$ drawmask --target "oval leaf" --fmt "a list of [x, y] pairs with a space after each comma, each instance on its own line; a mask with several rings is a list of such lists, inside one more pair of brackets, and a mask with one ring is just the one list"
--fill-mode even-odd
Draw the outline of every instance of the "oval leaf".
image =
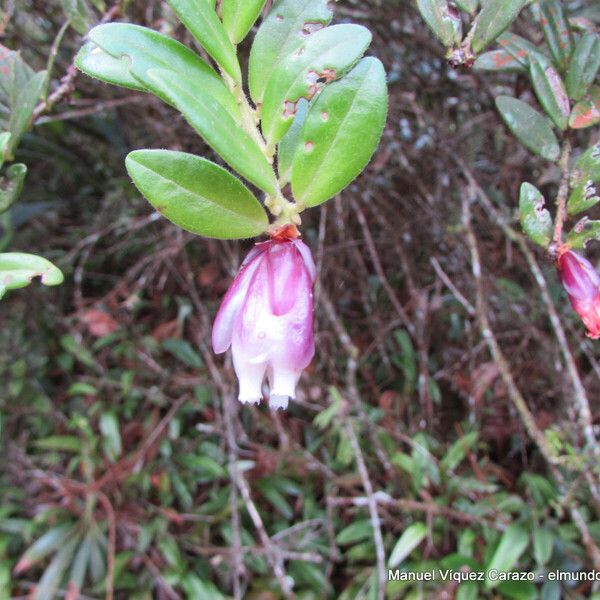
[[[592, 165], [586, 164], [588, 159], [588, 151], [582, 155], [571, 172], [570, 177], [570, 185], [571, 191], [567, 203], [567, 210], [569, 215], [575, 215], [587, 210], [599, 202], [600, 199], [595, 181], [600, 180], [600, 173], [594, 174]], [[600, 170], [600, 157], [599, 155], [597, 168]]]
[[589, 91], [589, 94], [587, 98], [578, 102], [574, 106], [569, 119], [569, 126], [574, 129], [584, 129], [595, 125], [600, 122], [600, 86], [592, 86]]
[[595, 34], [584, 34], [578, 41], [570, 61], [566, 77], [566, 85], [569, 96], [575, 100], [581, 100], [585, 95], [593, 82], [600, 67], [600, 38]]
[[256, 34], [251, 50], [249, 64], [248, 80], [251, 97], [257, 105], [261, 104], [265, 90], [274, 70], [279, 66], [283, 59], [299, 48], [307, 36], [324, 27], [331, 21], [332, 12], [328, 7], [327, 0], [308, 0], [301, 2], [294, 0], [277, 0]]
[[540, 566], [544, 565], [550, 560], [553, 550], [553, 534], [548, 528], [542, 527], [536, 527], [533, 532], [533, 543], [534, 555], [536, 560]]
[[138, 189], [159, 212], [178, 226], [195, 234], [222, 239], [235, 239], [252, 237], [264, 232], [268, 225], [266, 213], [254, 196], [240, 181], [223, 168], [205, 159], [186, 153], [164, 150], [140, 150], [130, 153], [126, 159], [127, 170]]
[[569, 101], [561, 78], [554, 68], [550, 67], [544, 67], [535, 56], [530, 56], [530, 74], [534, 89], [540, 103], [548, 115], [557, 127], [563, 130], [567, 128], [570, 111]]
[[396, 543], [390, 555], [388, 567], [392, 569], [398, 566], [422, 541], [426, 537], [428, 529], [425, 523], [417, 522], [409, 526], [402, 534]]
[[237, 83], [241, 83], [241, 72], [235, 49], [215, 11], [213, 5], [205, 0], [168, 0], [168, 4], [172, 7], [179, 19], [206, 51]]
[[552, 130], [550, 121], [524, 102], [508, 96], [498, 96], [496, 100], [496, 105], [505, 123], [518, 140], [531, 151], [548, 160], [553, 161], [558, 159], [560, 151], [557, 139]]
[[[489, 563], [486, 568], [486, 571], [495, 570], [502, 572], [510, 571], [515, 565], [527, 546], [529, 540], [527, 531], [518, 524], [512, 524], [505, 530], [495, 551]], [[485, 588], [489, 589], [493, 588], [497, 582], [486, 577]]]
[[246, 36], [260, 15], [266, 0], [222, 0], [221, 9], [223, 23], [231, 41], [235, 44], [240, 43]]
[[201, 82], [195, 79], [182, 78], [178, 73], [162, 70], [152, 70], [147, 73], [154, 88], [182, 113], [190, 124], [224, 160], [249, 181], [271, 195], [275, 195], [278, 188], [274, 172], [271, 166], [255, 140], [238, 126], [228, 112], [214, 98], [206, 95]]
[[43, 284], [49, 286], [53, 286], [61, 284], [64, 279], [62, 272], [49, 261], [41, 257], [35, 255], [22, 253], [0, 253], [0, 297], [1, 299], [7, 290], [17, 289], [25, 287], [31, 283], [34, 278], [40, 277]]
[[371, 33], [365, 28], [359, 25], [343, 24], [322, 29], [307, 37], [299, 48], [285, 59], [273, 75], [265, 93], [261, 112], [263, 134], [269, 145], [273, 146], [281, 139], [291, 124], [300, 98], [311, 99], [325, 83], [339, 78], [359, 60], [371, 41]]
[[360, 174], [370, 159], [377, 146], [384, 127], [387, 109], [387, 94], [385, 73], [381, 62], [374, 57], [364, 59], [343, 79], [328, 86], [320, 95], [311, 107], [301, 130], [299, 144], [294, 157], [292, 169], [292, 189], [295, 200], [308, 206], [315, 206], [324, 202], [339, 192]]
[[422, 17], [426, 23], [439, 40], [447, 47], [452, 47], [460, 43], [462, 36], [462, 24], [460, 14], [454, 6], [451, 7], [446, 0], [417, 0], [417, 7]]
[[548, 246], [552, 239], [553, 231], [553, 223], [550, 213], [544, 208], [545, 202], [543, 195], [536, 187], [526, 182], [521, 184], [519, 200], [520, 222], [523, 230], [534, 242], [544, 247]]
[[479, 53], [499, 36], [516, 18], [528, 0], [488, 0], [484, 5], [478, 16], [474, 29], [472, 41], [472, 49], [475, 54]]
[[589, 220], [586, 218], [581, 219], [567, 235], [567, 244], [575, 248], [585, 248], [588, 241], [600, 239], [600, 221], [596, 220]]
[[524, 38], [510, 32], [504, 32], [498, 38], [498, 42], [501, 47], [524, 67], [529, 68], [529, 57], [534, 56], [544, 68], [552, 65], [551, 60], [536, 46]]
[[223, 82], [217, 73], [194, 52], [174, 39], [145, 27], [123, 23], [111, 23], [96, 27], [90, 31], [89, 36], [91, 41], [115, 58], [124, 60], [129, 66], [130, 73], [143, 87], [155, 93], [167, 101], [159, 89], [154, 88], [153, 82], [148, 76], [148, 72], [153, 69], [170, 69], [186, 80], [193, 80], [202, 86], [204, 93], [212, 96], [228, 111], [237, 122], [241, 121], [240, 109], [233, 95]]
[[514, 57], [504, 49], [500, 49], [483, 53], [478, 57], [473, 65], [474, 70], [489, 71], [501, 71], [524, 72], [525, 69], [519, 60]]

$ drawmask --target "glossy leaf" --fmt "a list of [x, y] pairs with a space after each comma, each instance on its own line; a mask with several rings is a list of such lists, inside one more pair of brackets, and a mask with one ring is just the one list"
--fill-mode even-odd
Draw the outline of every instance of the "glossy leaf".
[[[496, 570], [502, 572], [507, 572], [514, 568], [519, 558], [525, 550], [529, 541], [527, 531], [521, 526], [517, 524], [510, 524], [504, 532], [496, 549], [489, 563], [486, 567], [486, 571]], [[486, 577], [485, 585], [486, 589], [490, 589], [496, 586], [496, 581]]]
[[396, 568], [423, 540], [426, 537], [428, 530], [427, 524], [420, 522], [415, 522], [406, 529], [396, 543], [389, 557], [388, 566], [391, 569]]
[[11, 165], [6, 171], [6, 175], [3, 181], [0, 180], [0, 214], [6, 211], [17, 200], [21, 193], [27, 173], [27, 169], [26, 165], [19, 163]]
[[205, 159], [186, 153], [164, 150], [139, 150], [129, 154], [126, 160], [126, 167], [135, 184], [156, 210], [177, 225], [190, 232], [208, 237], [231, 239], [252, 237], [264, 232], [268, 225], [267, 216], [260, 204], [243, 184], [225, 169]]
[[461, 41], [462, 37], [462, 25], [460, 15], [455, 6], [451, 6], [447, 0], [417, 0], [417, 7], [421, 16], [438, 39], [448, 48], [458, 45]]
[[478, 54], [498, 37], [516, 18], [528, 0], [488, 0], [484, 5], [478, 16], [475, 26], [471, 44], [474, 53]]
[[587, 218], [583, 218], [580, 222], [576, 224], [567, 236], [567, 243], [574, 248], [584, 248], [588, 241], [600, 239], [600, 220], [588, 220]]
[[248, 180], [269, 194], [275, 195], [278, 186], [271, 166], [255, 140], [237, 126], [235, 121], [219, 102], [206, 94], [201, 82], [195, 79], [186, 79], [171, 71], [161, 70], [150, 70], [147, 75], [153, 87], [184, 115], [187, 121], [226, 162]]
[[296, 111], [297, 102], [301, 98], [311, 99], [325, 83], [339, 78], [359, 60], [371, 41], [371, 34], [367, 29], [359, 25], [341, 24], [322, 29], [307, 37], [297, 51], [290, 55], [281, 63], [271, 79], [266, 90], [261, 112], [263, 134], [268, 143], [273, 146], [281, 139], [291, 124]]
[[600, 123], [600, 86], [592, 86], [589, 90], [588, 96], [583, 100], [579, 101], [573, 108], [569, 120], [569, 126], [573, 129], [582, 129], [590, 127]]
[[562, 0], [540, 0], [539, 4], [541, 17], [541, 24], [545, 39], [556, 66], [562, 71], [567, 67], [572, 52], [573, 44], [571, 29], [567, 21], [563, 6]]
[[519, 199], [520, 222], [523, 230], [530, 238], [534, 242], [544, 247], [548, 246], [552, 239], [553, 231], [553, 222], [550, 213], [545, 207], [545, 201], [543, 196], [539, 190], [531, 184], [526, 182], [521, 184]]
[[225, 28], [210, 3], [205, 0], [167, 0], [180, 20], [206, 51], [234, 81], [241, 83], [241, 72], [235, 49], [227, 34]]
[[292, 164], [299, 144], [301, 129], [308, 113], [309, 103], [306, 99], [300, 99], [298, 103], [295, 117], [293, 122], [279, 144], [277, 156], [278, 160], [278, 171], [280, 182], [283, 186], [291, 181]]
[[115, 85], [138, 91], [148, 91], [138, 80], [131, 75], [129, 68], [130, 63], [128, 57], [118, 58], [114, 57], [92, 42], [86, 42], [79, 51], [75, 59], [75, 64], [78, 69], [89, 76], [106, 82]]
[[597, 34], [584, 34], [578, 41], [570, 61], [566, 77], [566, 86], [569, 97], [579, 101], [585, 96], [594, 80], [600, 68], [600, 39]]
[[258, 106], [262, 103], [264, 92], [273, 73], [279, 66], [284, 59], [298, 49], [304, 42], [307, 36], [324, 27], [331, 21], [332, 13], [326, 0], [308, 0], [301, 2], [294, 0], [277, 0], [256, 34], [251, 50], [249, 63], [248, 80], [251, 97]]
[[300, 133], [300, 141], [293, 161], [292, 172], [292, 189], [295, 200], [310, 207], [326, 201], [347, 186], [366, 166], [377, 146], [384, 127], [387, 109], [387, 92], [384, 68], [378, 59], [371, 57], [364, 59], [341, 80], [332, 84], [325, 89], [310, 108]]
[[549, 66], [545, 68], [535, 56], [530, 56], [530, 74], [535, 92], [540, 103], [548, 115], [557, 127], [563, 130], [567, 128], [570, 111], [569, 101], [561, 78], [555, 69]]
[[177, 41], [160, 33], [144, 27], [123, 23], [111, 23], [95, 27], [89, 34], [89, 39], [113, 57], [126, 60], [131, 74], [143, 87], [155, 93], [164, 100], [169, 101], [161, 92], [161, 88], [156, 88], [147, 73], [153, 69], [167, 69], [177, 73], [182, 80], [193, 80], [198, 87], [202, 87], [204, 96], [209, 95], [218, 101], [238, 123], [241, 119], [240, 110], [233, 95], [215, 71], [200, 58], [196, 53]]
[[49, 261], [41, 257], [29, 254], [19, 253], [0, 253], [0, 300], [6, 291], [25, 287], [30, 284], [35, 277], [41, 277], [41, 282], [45, 285], [52, 286], [61, 284], [64, 279], [62, 272]]
[[531, 151], [548, 160], [554, 161], [558, 158], [560, 151], [558, 141], [552, 130], [550, 121], [523, 101], [507, 96], [498, 96], [496, 100], [496, 105], [505, 123], [518, 140]]
[[235, 44], [240, 43], [246, 36], [260, 15], [266, 0], [222, 0], [221, 9], [223, 23], [231, 41]]

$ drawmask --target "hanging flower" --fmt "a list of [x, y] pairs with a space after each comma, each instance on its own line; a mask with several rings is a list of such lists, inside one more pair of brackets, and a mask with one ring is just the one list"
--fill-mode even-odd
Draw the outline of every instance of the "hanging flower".
[[562, 283], [569, 297], [573, 309], [579, 314], [587, 328], [587, 336], [593, 339], [600, 339], [600, 276], [589, 261], [585, 258], [567, 248], [559, 253], [557, 264]]
[[313, 321], [313, 298], [312, 289], [316, 274], [316, 268], [309, 248], [301, 241], [292, 236], [298, 232], [293, 228], [266, 241], [255, 245], [246, 258], [223, 300], [213, 325], [212, 343], [215, 353], [224, 353], [231, 345], [234, 366], [239, 382], [239, 400], [244, 403], [259, 403], [262, 397], [262, 383], [266, 373], [270, 384], [269, 404], [272, 409], [287, 408], [289, 399], [295, 399], [295, 387], [303, 369], [307, 367], [314, 354]]

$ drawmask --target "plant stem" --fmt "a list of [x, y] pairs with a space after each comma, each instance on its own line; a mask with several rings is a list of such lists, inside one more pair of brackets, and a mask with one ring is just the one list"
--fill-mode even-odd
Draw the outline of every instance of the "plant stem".
[[561, 171], [561, 179], [556, 201], [557, 210], [554, 229], [553, 242], [557, 249], [562, 243], [562, 233], [565, 220], [567, 216], [566, 203], [569, 190], [569, 161], [571, 153], [571, 143], [569, 138], [565, 137], [563, 143], [559, 160], [559, 167]]

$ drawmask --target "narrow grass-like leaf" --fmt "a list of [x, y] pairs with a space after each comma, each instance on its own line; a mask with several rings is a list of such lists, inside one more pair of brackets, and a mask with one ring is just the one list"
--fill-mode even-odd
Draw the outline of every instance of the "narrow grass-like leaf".
[[479, 53], [499, 36], [516, 18], [528, 0], [488, 0], [484, 5], [478, 16], [473, 35], [472, 42], [472, 48], [475, 54]]
[[534, 242], [546, 248], [552, 239], [553, 229], [553, 224], [551, 216], [547, 209], [545, 209], [545, 201], [543, 196], [539, 190], [530, 183], [525, 182], [521, 184], [519, 199], [520, 222], [523, 230]]
[[540, 0], [539, 3], [542, 29], [545, 39], [557, 68], [562, 72], [566, 69], [573, 49], [573, 42], [571, 28], [566, 17], [563, 4], [560, 0]]
[[566, 86], [569, 96], [575, 100], [580, 100], [585, 96], [594, 80], [600, 68], [600, 39], [597, 34], [585, 34], [580, 37], [577, 43], [570, 61], [566, 77]]
[[332, 12], [328, 6], [327, 0], [308, 0], [300, 2], [296, 0], [277, 0], [260, 26], [252, 45], [249, 63], [248, 80], [251, 97], [257, 105], [261, 105], [266, 88], [273, 73], [279, 66], [284, 59], [295, 51], [302, 45], [307, 36], [324, 27], [331, 21]]
[[531, 151], [548, 160], [553, 161], [557, 160], [560, 152], [558, 141], [552, 129], [550, 121], [523, 101], [507, 96], [498, 96], [496, 100], [496, 105], [505, 123], [518, 140]]
[[221, 167], [205, 159], [186, 153], [163, 150], [141, 150], [130, 153], [126, 160], [127, 169], [137, 187], [153, 206], [168, 219], [184, 229], [203, 236], [225, 239], [252, 237], [261, 234], [269, 225], [266, 213], [254, 196], [237, 178]]
[[167, 0], [180, 20], [207, 52], [235, 82], [241, 83], [241, 72], [235, 49], [227, 34], [225, 28], [210, 3], [205, 0]]
[[563, 130], [567, 128], [570, 111], [569, 101], [561, 78], [555, 69], [549, 66], [545, 68], [535, 56], [530, 56], [530, 74], [535, 92], [540, 103], [548, 115], [557, 127]]
[[235, 44], [240, 43], [246, 36], [260, 15], [266, 0], [223, 0], [221, 4], [221, 10], [223, 23], [231, 41]]
[[326, 83], [339, 78], [359, 60], [371, 41], [371, 33], [365, 28], [359, 25], [341, 24], [322, 29], [307, 37], [297, 51], [286, 57], [269, 82], [262, 106], [262, 131], [269, 145], [273, 146], [279, 142], [290, 126], [296, 113], [297, 103], [301, 98], [311, 99]]
[[339, 192], [360, 174], [370, 159], [377, 146], [384, 127], [387, 109], [387, 92], [384, 68], [378, 59], [370, 57], [364, 59], [346, 76], [325, 89], [310, 108], [301, 130], [298, 148], [294, 157], [292, 169], [292, 188], [295, 199], [308, 207], [321, 204]]
[[167, 98], [169, 102], [179, 110], [190, 124], [226, 162], [245, 178], [269, 194], [275, 195], [278, 188], [273, 169], [255, 140], [239, 128], [228, 112], [213, 98], [205, 94], [201, 82], [189, 79], [184, 80], [175, 72], [162, 70], [150, 70], [148, 75], [156, 89]]
[[391, 569], [396, 568], [418, 546], [427, 535], [428, 529], [427, 525], [421, 522], [417, 522], [410, 525], [402, 534], [396, 543], [389, 557], [388, 566]]
[[0, 214], [6, 211], [19, 197], [21, 193], [27, 173], [27, 165], [18, 163], [10, 166], [6, 171], [4, 181], [0, 181]]
[[47, 557], [55, 550], [64, 544], [75, 532], [75, 526], [71, 523], [66, 523], [56, 526], [45, 532], [33, 545], [28, 548], [19, 560], [14, 570], [17, 575], [27, 570], [33, 565]]
[[[511, 524], [504, 532], [496, 549], [489, 563], [486, 567], [487, 574], [494, 569], [500, 572], [507, 572], [514, 568], [518, 560], [525, 550], [529, 542], [529, 537], [527, 532], [520, 524]], [[485, 588], [490, 589], [497, 585], [496, 581], [486, 575]]]
[[76, 535], [64, 543], [60, 548], [44, 572], [35, 589], [32, 600], [47, 600], [54, 598], [62, 580], [65, 576], [76, 549], [80, 541], [80, 535]]

